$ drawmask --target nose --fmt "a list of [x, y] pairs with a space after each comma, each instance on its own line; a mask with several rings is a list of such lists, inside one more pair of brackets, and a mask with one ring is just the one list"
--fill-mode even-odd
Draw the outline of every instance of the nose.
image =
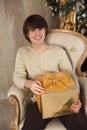
[[40, 34], [40, 30], [38, 29], [36, 29], [35, 32], [38, 36]]

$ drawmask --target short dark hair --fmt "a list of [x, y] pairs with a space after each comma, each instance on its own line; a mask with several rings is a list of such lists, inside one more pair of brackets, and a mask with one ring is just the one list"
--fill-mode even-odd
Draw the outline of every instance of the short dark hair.
[[41, 16], [37, 14], [33, 14], [35, 15], [29, 15], [31, 16], [27, 17], [23, 25], [23, 33], [27, 41], [28, 40], [30, 42], [31, 42], [28, 36], [28, 34], [31, 28], [32, 29], [41, 28], [45, 28], [45, 33], [47, 37], [48, 31], [48, 25], [45, 19]]

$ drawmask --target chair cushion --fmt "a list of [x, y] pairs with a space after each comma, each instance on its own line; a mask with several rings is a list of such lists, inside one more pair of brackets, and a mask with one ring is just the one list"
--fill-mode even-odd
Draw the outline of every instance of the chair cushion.
[[45, 130], [66, 130], [66, 129], [63, 125], [58, 118], [55, 118], [46, 126]]

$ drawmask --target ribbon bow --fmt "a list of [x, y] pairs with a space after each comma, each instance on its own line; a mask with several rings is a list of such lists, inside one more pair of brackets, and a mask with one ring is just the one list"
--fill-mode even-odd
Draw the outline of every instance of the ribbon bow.
[[74, 87], [75, 86], [75, 82], [74, 81], [68, 73], [64, 72], [58, 72], [50, 73], [52, 72], [47, 72], [44, 74], [36, 76], [36, 80], [39, 80], [42, 84], [45, 89], [46, 87], [46, 91], [62, 91], [70, 87]]

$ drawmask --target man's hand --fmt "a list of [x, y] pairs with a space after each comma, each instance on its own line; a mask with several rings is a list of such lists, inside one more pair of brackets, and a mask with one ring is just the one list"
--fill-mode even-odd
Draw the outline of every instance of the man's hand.
[[39, 95], [43, 93], [44, 93], [45, 89], [44, 89], [39, 81], [27, 80], [25, 82], [25, 88], [29, 88], [34, 94]]
[[73, 103], [71, 106], [71, 110], [75, 113], [78, 113], [80, 109], [82, 104], [81, 103], [79, 99], [78, 99], [77, 103]]

